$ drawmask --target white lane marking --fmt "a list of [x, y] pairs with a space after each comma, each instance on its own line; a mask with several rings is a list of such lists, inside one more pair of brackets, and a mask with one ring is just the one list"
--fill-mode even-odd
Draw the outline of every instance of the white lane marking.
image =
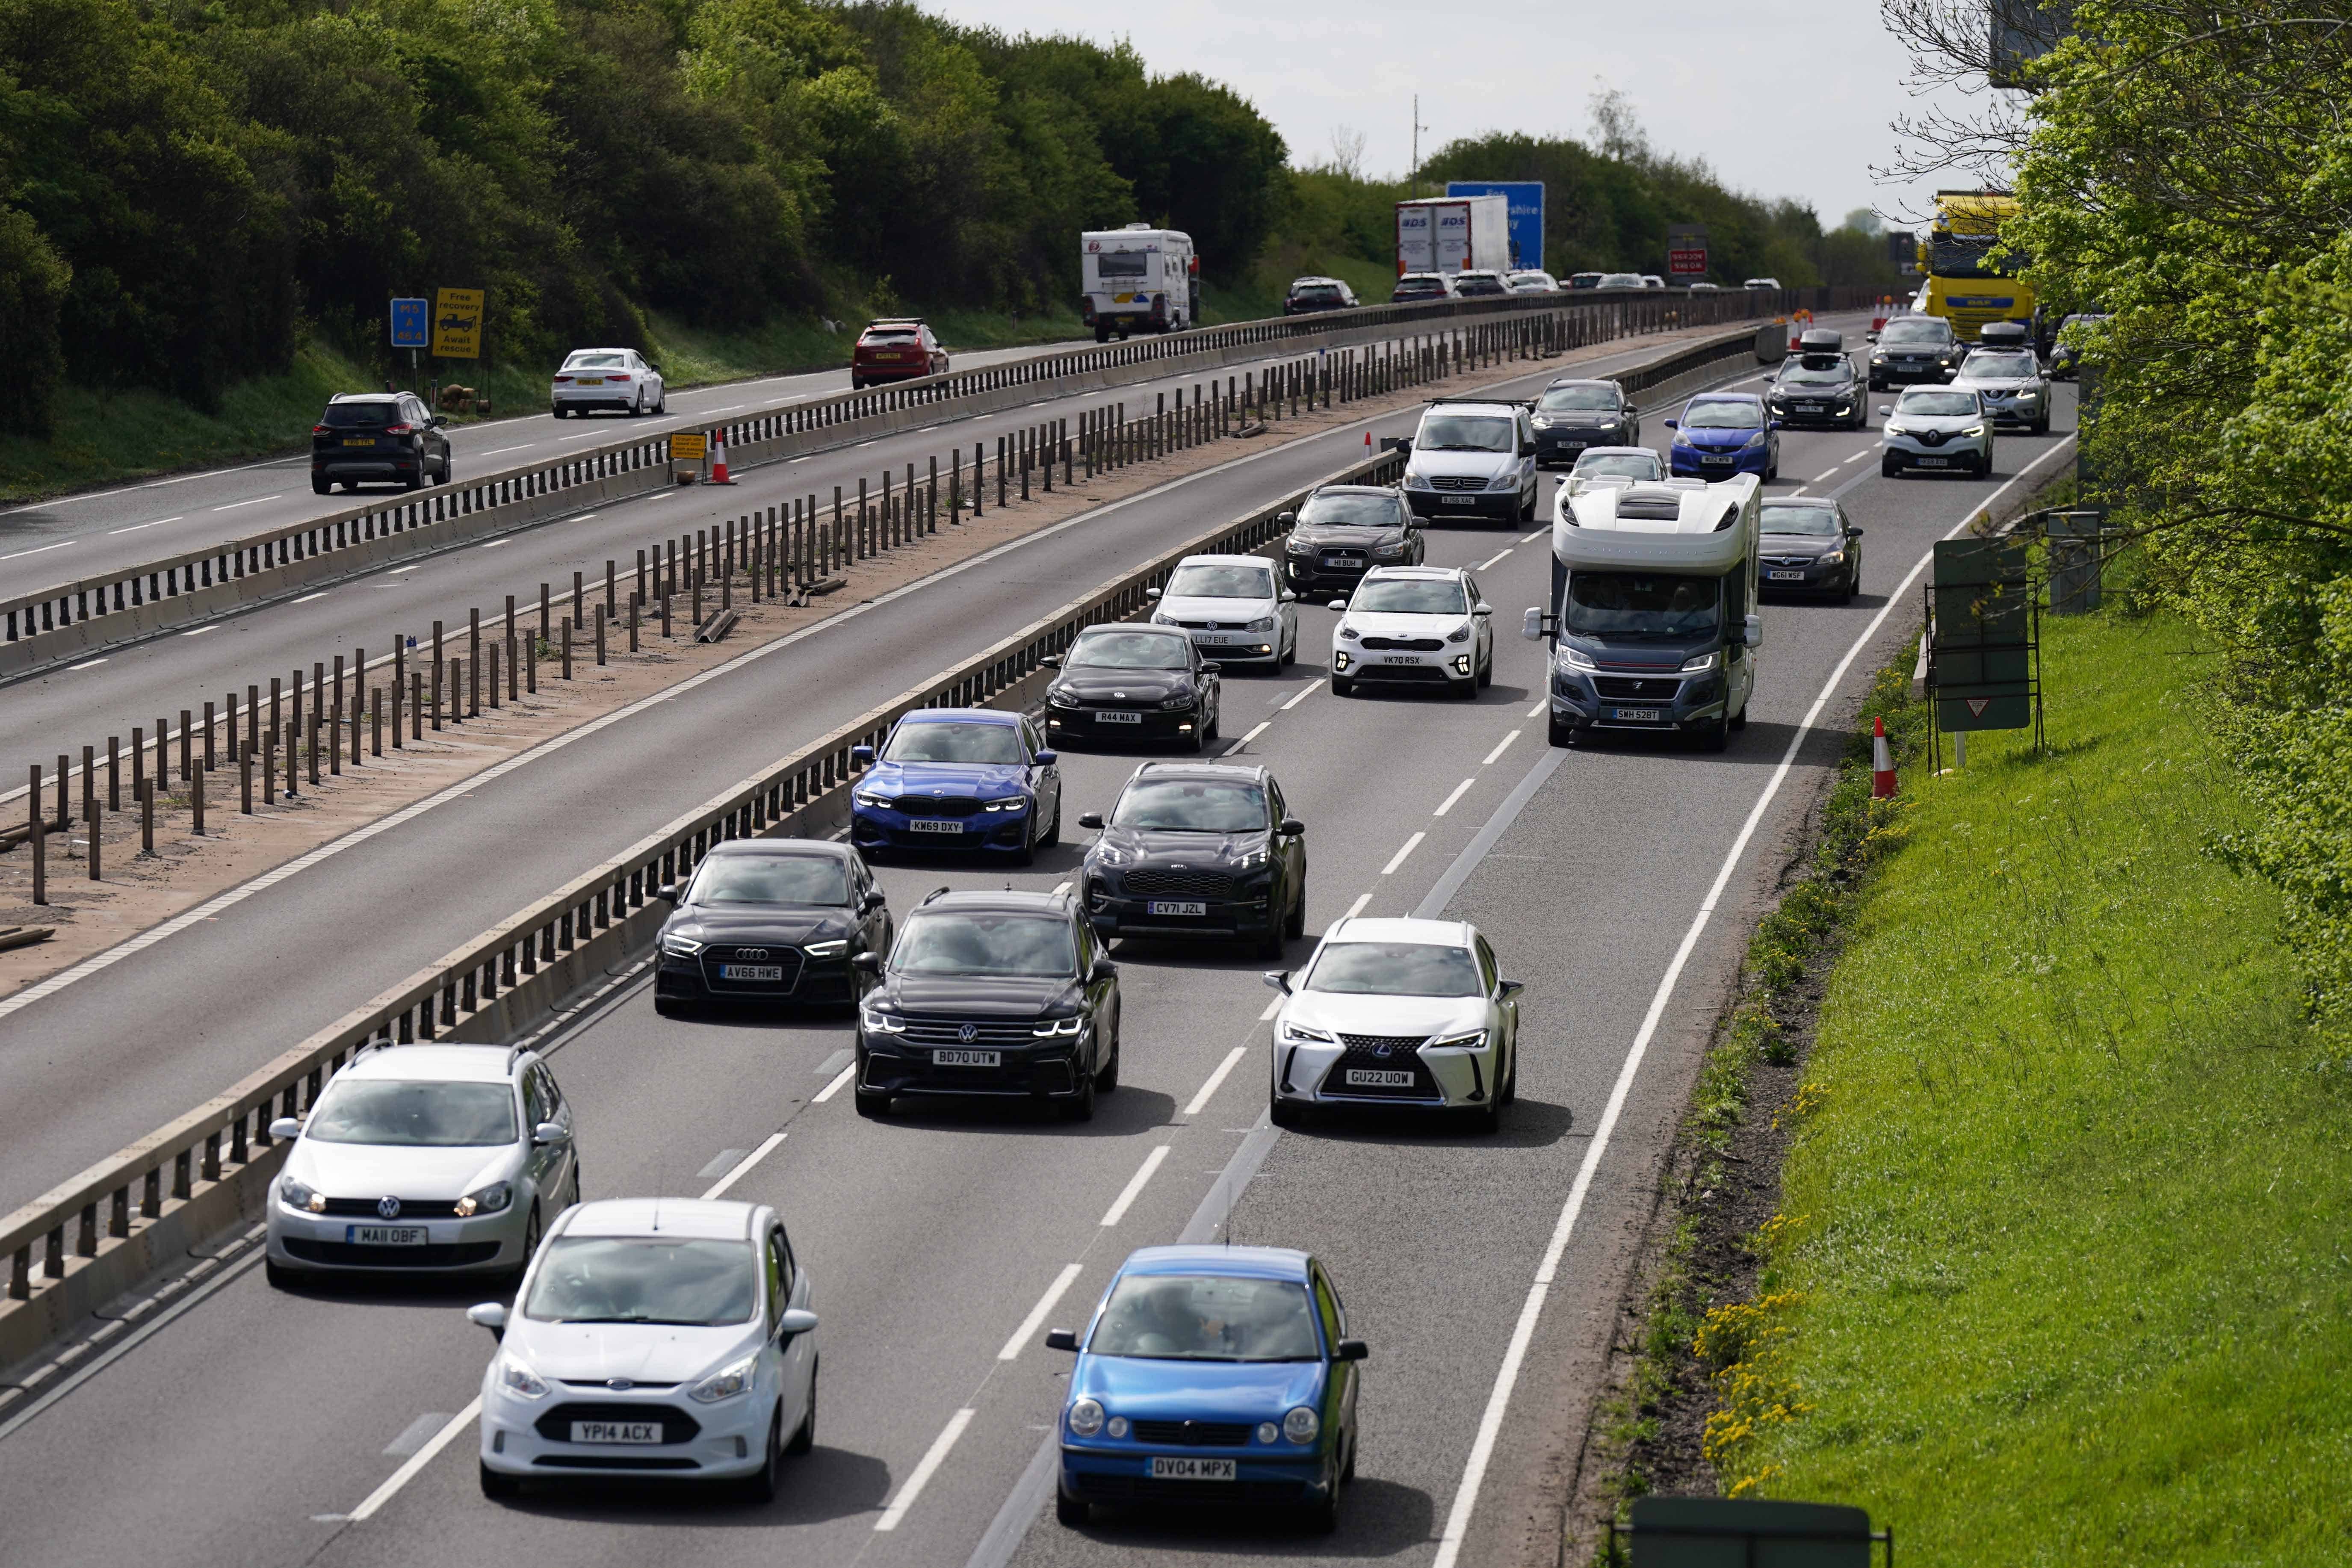
[[76, 540], [68, 540], [0, 556], [0, 561], [13, 560], [61, 548], [68, 547], [79, 542]]
[[110, 531], [113, 535], [119, 535], [183, 520], [183, 516], [173, 516], [121, 529]]
[[307, 603], [328, 596], [326, 590], [312, 595], [301, 596], [289, 603], [295, 604]]
[[215, 507], [209, 510], [219, 512], [282, 499], [285, 492], [255, 498]]
[[1416, 831], [1396, 853], [1383, 868], [1381, 876], [1393, 874], [1412, 852], [1423, 840], [1425, 836], [1423, 832]]
[[1849, 466], [1855, 462], [1863, 461], [1874, 454], [1866, 447], [1843, 462], [1839, 467]]
[[1059, 897], [1066, 895], [1073, 884], [1068, 880], [1064, 880], [1056, 885], [1053, 890], [1053, 896]]
[[448, 1413], [430, 1412], [418, 1415], [383, 1451], [385, 1455], [402, 1458], [412, 1457], [449, 1418]]
[[68, 672], [78, 671], [92, 668], [109, 661], [109, 656], [96, 658], [75, 665], [68, 668]]
[[1235, 749], [1247, 744], [1270, 728], [1270, 721], [1261, 722], [1243, 735], [1234, 744]]
[[1281, 705], [1280, 711], [1286, 711], [1292, 710], [1318, 689], [1321, 683], [1318, 680], [1310, 683], [1304, 688], [1295, 696]]
[[706, 1201], [720, 1197], [738, 1181], [749, 1173], [785, 1141], [786, 1133], [780, 1131], [770, 1135], [758, 1146], [700, 1195]]
[[748, 405], [741, 404], [719, 406], [715, 408], [697, 411], [704, 415], [724, 413], [739, 410]]
[[856, 1071], [854, 1060], [851, 1065], [844, 1068], [824, 1089], [813, 1097], [812, 1103], [821, 1104], [830, 1100], [844, 1088], [849, 1084]]
[[208, 625], [179, 634], [186, 637], [191, 637], [206, 634], [210, 631], [217, 628], [217, 625]]
[[1465, 778], [1444, 799], [1432, 815], [1440, 817], [1445, 816], [1463, 795], [1475, 784], [1476, 778]]
[[451, 1442], [478, 1418], [481, 1402], [478, 1394], [466, 1408], [454, 1415], [432, 1437], [360, 1504], [348, 1517], [352, 1523], [368, 1520], [429, 1464]]
[[1521, 543], [1529, 542], [1547, 535], [1551, 530], [1547, 528], [1538, 530], [1523, 536], [1517, 542]]
[[1098, 1222], [1104, 1227], [1115, 1226], [1124, 1216], [1128, 1210], [1170, 1152], [1172, 1145], [1164, 1143], [1154, 1147]]
[[[1199, 1115], [1234, 1068], [1246, 1054], [1247, 1046], [1239, 1046], [1232, 1048], [1185, 1107], [1182, 1114], [1189, 1118]], [[1276, 1006], [1264, 1016], [1270, 1017], [1273, 1010], [1278, 1010], [1280, 998], [1276, 998]]]
[[[1455, 1568], [1515, 1383], [1559, 1265], [1641, 1064], [1685, 964], [1765, 814], [1790, 772], [1797, 752], [1851, 667], [1933, 559], [1932, 552], [1922, 555], [1838, 662], [1784, 748], [1783, 755], [1758, 797], [1660, 981], [1621, 1068], [1527, 1295], [1487, 1400], [1431, 1568]], [[1969, 508], [1969, 518], [1989, 510], [2061, 446], [2010, 480], [1981, 506]], [[1968, 526], [1965, 518], [1943, 537], [1954, 537]]]
[[730, 1170], [750, 1151], [742, 1148], [724, 1149], [697, 1173], [704, 1179], [715, 1177]]
[[895, 1531], [975, 1415], [973, 1408], [966, 1407], [958, 1410], [919, 1461], [898, 1493], [873, 1527], [877, 1532]]
[[1479, 564], [1475, 570], [1485, 570], [1490, 568], [1512, 552], [1516, 546], [1506, 548]]
[[1355, 918], [1369, 904], [1372, 897], [1371, 892], [1367, 891], [1357, 898], [1340, 918], [1344, 921]]
[[[478, 548], [486, 550], [502, 547], [512, 541], [501, 539], [486, 542]], [[581, 521], [577, 519], [572, 521]]]
[[1835, 477], [1838, 471], [1845, 464], [1842, 463], [1814, 477], [1808, 483], [1819, 483]]
[[809, 461], [817, 454], [809, 454], [789, 459], [787, 465], [803, 463]]
[[528, 449], [536, 443], [528, 443], [520, 445], [500, 447], [476, 454], [467, 454], [472, 458], [485, 458]]
[[1544, 701], [1539, 701], [1528, 710], [1525, 717], [1528, 719], [1532, 719], [1542, 716], [1547, 709], [1548, 700]]
[[1496, 762], [1523, 731], [1518, 730], [1514, 730], [1507, 734], [1482, 761], [1480, 766], [1490, 766]]
[[577, 434], [557, 438], [557, 445], [587, 438], [593, 438], [604, 433], [596, 431], [584, 431]]
[[1044, 1327], [1050, 1313], [1083, 1269], [1083, 1264], [1075, 1262], [1066, 1265], [1000, 1351], [997, 1359], [1003, 1363], [1016, 1360], [1023, 1349], [1034, 1340], [1039, 1330]]

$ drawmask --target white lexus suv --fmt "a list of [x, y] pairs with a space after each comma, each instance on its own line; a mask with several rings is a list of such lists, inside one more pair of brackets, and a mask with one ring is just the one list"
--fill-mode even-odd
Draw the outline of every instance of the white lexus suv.
[[1491, 681], [1493, 666], [1491, 611], [1470, 572], [1457, 568], [1398, 566], [1372, 568], [1347, 598], [1330, 600], [1329, 608], [1343, 612], [1332, 634], [1331, 689], [1338, 696], [1351, 695], [1359, 682], [1432, 685], [1468, 700]]

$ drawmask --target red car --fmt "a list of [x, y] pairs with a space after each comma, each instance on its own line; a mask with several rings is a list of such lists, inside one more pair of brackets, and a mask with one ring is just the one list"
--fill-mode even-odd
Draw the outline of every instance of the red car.
[[851, 370], [853, 388], [859, 389], [881, 383], [914, 379], [948, 372], [950, 357], [932, 331], [921, 319], [875, 320], [864, 331], [854, 348]]

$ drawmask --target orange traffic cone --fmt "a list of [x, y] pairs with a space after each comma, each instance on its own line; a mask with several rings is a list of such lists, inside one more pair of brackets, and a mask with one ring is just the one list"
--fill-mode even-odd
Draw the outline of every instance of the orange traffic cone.
[[724, 427], [719, 427], [713, 432], [712, 444], [712, 471], [706, 482], [714, 485], [731, 485], [735, 483], [729, 475], [726, 458]]
[[1898, 788], [1897, 775], [1892, 760], [1882, 715], [1874, 718], [1873, 760], [1874, 769], [1873, 797], [1876, 799], [1891, 799], [1896, 795]]

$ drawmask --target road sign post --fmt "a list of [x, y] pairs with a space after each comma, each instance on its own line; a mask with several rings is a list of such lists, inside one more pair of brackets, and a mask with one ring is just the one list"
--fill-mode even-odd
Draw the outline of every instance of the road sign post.
[[427, 347], [430, 340], [428, 301], [421, 298], [394, 298], [389, 302], [390, 345], [396, 350], [406, 348], [411, 353], [413, 385], [418, 379], [418, 353]]
[[2032, 729], [2036, 752], [2043, 746], [2038, 637], [2039, 605], [2024, 541], [2014, 538], [1943, 540], [1935, 545], [1932, 581], [1927, 589], [1927, 693], [1933, 704], [1936, 770], [1940, 772], [1940, 735], [1986, 730]]

